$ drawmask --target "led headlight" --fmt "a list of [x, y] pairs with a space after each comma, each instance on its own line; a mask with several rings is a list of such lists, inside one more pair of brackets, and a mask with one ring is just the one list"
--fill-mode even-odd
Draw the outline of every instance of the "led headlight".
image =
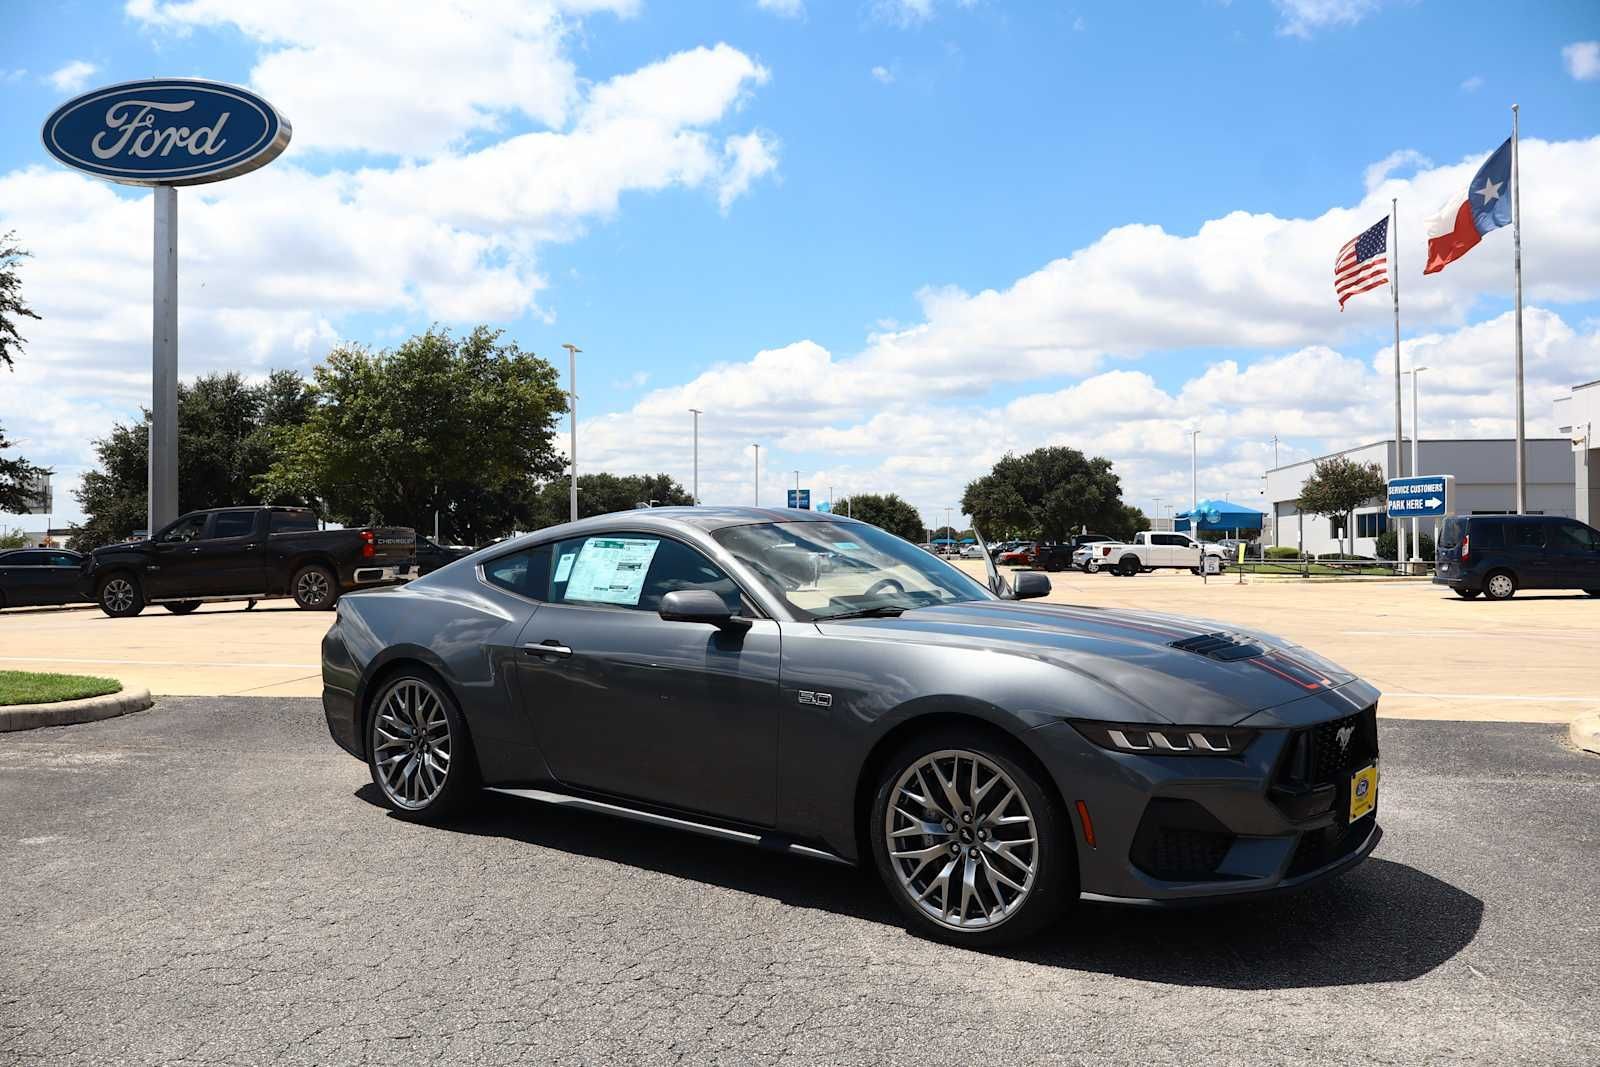
[[1175, 726], [1155, 727], [1145, 724], [1122, 724], [1076, 721], [1071, 724], [1084, 736], [1099, 746], [1114, 751], [1147, 755], [1192, 755], [1235, 756], [1241, 754], [1255, 737], [1255, 731], [1237, 728], [1222, 728], [1207, 726]]

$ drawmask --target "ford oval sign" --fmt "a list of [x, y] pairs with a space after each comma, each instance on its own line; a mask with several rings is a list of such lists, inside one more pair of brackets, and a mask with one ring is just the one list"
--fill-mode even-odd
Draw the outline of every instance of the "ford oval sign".
[[144, 185], [192, 185], [231, 178], [259, 168], [278, 156], [290, 142], [291, 125], [263, 99], [241, 88], [221, 83], [184, 79], [156, 79], [101, 88], [66, 102], [49, 116], [43, 129], [44, 146], [54, 157], [70, 167], [117, 182]]

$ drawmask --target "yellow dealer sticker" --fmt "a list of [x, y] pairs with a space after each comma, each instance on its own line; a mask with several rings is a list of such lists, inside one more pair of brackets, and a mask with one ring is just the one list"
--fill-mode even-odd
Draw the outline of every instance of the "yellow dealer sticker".
[[1357, 771], [1351, 778], [1349, 821], [1353, 822], [1373, 811], [1376, 805], [1378, 788], [1378, 766], [1374, 764]]

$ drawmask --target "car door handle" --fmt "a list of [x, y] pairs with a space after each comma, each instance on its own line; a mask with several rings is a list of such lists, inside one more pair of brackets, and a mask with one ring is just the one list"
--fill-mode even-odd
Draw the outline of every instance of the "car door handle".
[[537, 644], [527, 644], [523, 645], [523, 651], [530, 655], [551, 655], [569, 658], [572, 654], [572, 649], [553, 640], [548, 640]]

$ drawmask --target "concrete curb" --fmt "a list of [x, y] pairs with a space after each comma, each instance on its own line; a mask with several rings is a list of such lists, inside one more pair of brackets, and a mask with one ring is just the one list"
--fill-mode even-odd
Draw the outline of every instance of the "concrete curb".
[[154, 704], [149, 690], [140, 688], [92, 698], [36, 704], [0, 706], [0, 732], [16, 731], [41, 727], [85, 723], [145, 710]]
[[1569, 736], [1572, 744], [1579, 749], [1594, 754], [1600, 755], [1600, 710], [1581, 714], [1574, 718], [1569, 725]]

